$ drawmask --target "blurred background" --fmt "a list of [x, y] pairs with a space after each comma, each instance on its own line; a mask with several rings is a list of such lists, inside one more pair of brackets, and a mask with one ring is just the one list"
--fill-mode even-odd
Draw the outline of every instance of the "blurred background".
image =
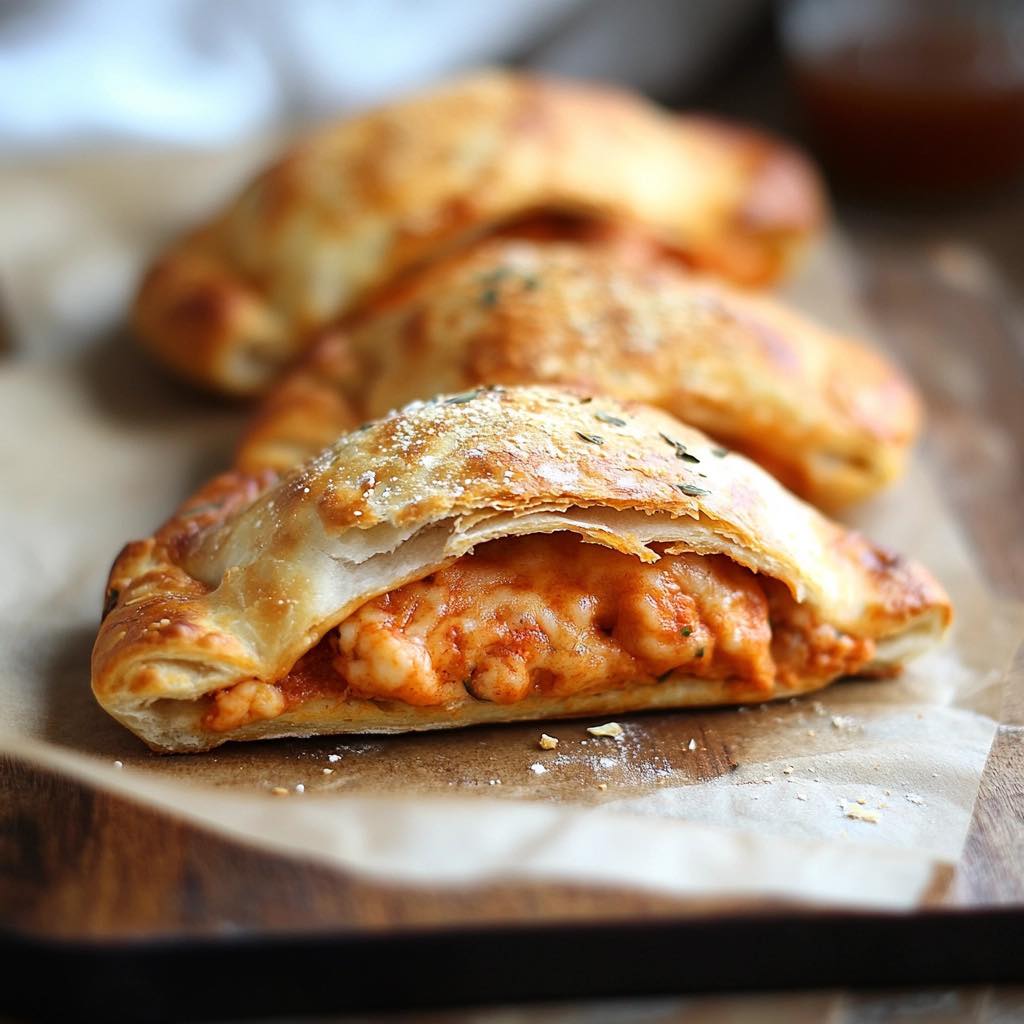
[[671, 106], [703, 109], [760, 125], [802, 142], [825, 166], [843, 228], [873, 274], [864, 287], [921, 276], [992, 300], [1020, 339], [1019, 298], [1024, 285], [1024, 3], [1015, 0], [504, 0], [494, 3], [477, 0], [147, 0], [5, 0], [0, 9], [0, 181], [0, 324], [6, 349], [38, 355], [66, 353], [118, 323], [141, 267], [158, 245], [214, 208], [288, 136], [308, 126], [480, 64], [502, 63], [561, 74], [608, 79], [632, 86]]

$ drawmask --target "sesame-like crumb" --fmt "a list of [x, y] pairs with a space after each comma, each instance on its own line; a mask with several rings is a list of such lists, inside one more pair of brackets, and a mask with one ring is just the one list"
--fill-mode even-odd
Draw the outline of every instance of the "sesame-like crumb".
[[691, 752], [697, 750], [697, 743], [695, 738], [691, 738], [686, 748]]
[[597, 789], [601, 791], [606, 791], [608, 788], [608, 784], [604, 782], [597, 784]]
[[305, 785], [300, 783], [295, 786], [295, 792], [300, 794], [305, 792]]
[[288, 791], [285, 787], [279, 786], [275, 786], [270, 791], [272, 795], [279, 796], [284, 796], [288, 795]]
[[547, 768], [538, 762], [530, 765], [530, 769], [534, 774], [539, 775], [543, 774], [547, 772]]
[[616, 722], [609, 722], [602, 725], [590, 727], [587, 728], [587, 732], [593, 736], [614, 738], [622, 735], [624, 731], [621, 725]]
[[321, 773], [325, 775], [329, 775], [333, 774], [334, 770], [330, 768], [323, 768]]
[[115, 760], [113, 763], [113, 767], [117, 769], [123, 769], [123, 762], [119, 760]]

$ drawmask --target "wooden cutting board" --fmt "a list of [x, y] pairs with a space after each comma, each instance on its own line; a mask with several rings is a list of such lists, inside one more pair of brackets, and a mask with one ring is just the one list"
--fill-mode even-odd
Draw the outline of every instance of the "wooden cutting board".
[[[1021, 980], [1017, 943], [1024, 918], [1024, 659], [1018, 651], [999, 730], [985, 772], [964, 856], [952, 879], [936, 879], [935, 909], [909, 915], [798, 913], [779, 906], [740, 907], [637, 893], [608, 894], [597, 887], [518, 884], [442, 893], [376, 882], [243, 846], [83, 785], [9, 760], [0, 763], [0, 942], [13, 969], [14, 992], [34, 1008], [105, 1007], [105, 1015], [137, 1019], [178, 1015], [200, 998], [203, 1016], [461, 1002], [510, 998], [764, 987]], [[947, 486], [947, 496], [991, 586], [1002, 596], [1024, 600], [1024, 470], [1024, 361], [1013, 334], [1012, 310], [996, 279], [970, 268], [973, 255], [951, 250], [916, 264], [866, 248], [859, 251], [864, 301], [888, 343], [923, 388], [931, 413], [927, 453]], [[67, 983], [40, 990], [17, 965], [61, 971]], [[720, 750], [701, 750], [693, 768], [712, 777], [722, 771]], [[394, 964], [401, 981], [381, 983], [374, 969], [382, 961]], [[127, 987], [145, 993], [136, 1000], [107, 1001]], [[222, 984], [227, 972], [244, 972], [245, 984]]]

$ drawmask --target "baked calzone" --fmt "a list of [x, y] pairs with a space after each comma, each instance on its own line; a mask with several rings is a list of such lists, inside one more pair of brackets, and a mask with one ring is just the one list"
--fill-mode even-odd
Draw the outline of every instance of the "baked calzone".
[[559, 389], [494, 387], [418, 402], [343, 437], [313, 460], [280, 479], [231, 474], [216, 479], [153, 536], [127, 545], [112, 568], [106, 613], [93, 653], [93, 689], [102, 706], [157, 751], [199, 751], [230, 740], [340, 732], [397, 732], [556, 716], [606, 715], [630, 710], [762, 701], [814, 690], [845, 674], [887, 675], [940, 634], [951, 616], [947, 596], [926, 571], [822, 517], [753, 463], [657, 410]]
[[802, 158], [779, 143], [746, 130], [699, 118], [670, 115], [635, 97], [609, 89], [496, 72], [480, 74], [351, 119], [308, 137], [262, 174], [211, 221], [168, 248], [145, 278], [135, 304], [134, 324], [140, 338], [169, 365], [200, 383], [237, 394], [260, 392], [305, 343], [312, 329], [358, 306], [366, 296], [407, 269], [488, 232], [565, 228], [559, 217], [636, 227], [664, 248], [697, 265], [747, 283], [775, 280], [822, 219], [823, 199], [817, 176]]
[[791, 488], [819, 505], [835, 507], [870, 495], [899, 475], [920, 426], [920, 402], [900, 371], [866, 343], [829, 332], [776, 301], [686, 271], [672, 263], [610, 245], [491, 239], [433, 265], [322, 341], [268, 396], [243, 441], [237, 462], [242, 469], [288, 469], [310, 457], [344, 431], [418, 397], [485, 384], [555, 383], [578, 386], [659, 406], [761, 463]]

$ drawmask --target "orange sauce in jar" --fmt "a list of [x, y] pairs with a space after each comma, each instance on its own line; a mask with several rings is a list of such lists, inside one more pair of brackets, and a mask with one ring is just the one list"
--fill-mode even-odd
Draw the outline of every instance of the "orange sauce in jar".
[[896, 29], [890, 34], [841, 42], [822, 53], [797, 55], [792, 62], [796, 89], [823, 157], [836, 175], [874, 190], [935, 193], [983, 186], [1008, 179], [1024, 170], [1024, 53], [1014, 51], [1013, 33], [1003, 35], [992, 25], [937, 20]]

